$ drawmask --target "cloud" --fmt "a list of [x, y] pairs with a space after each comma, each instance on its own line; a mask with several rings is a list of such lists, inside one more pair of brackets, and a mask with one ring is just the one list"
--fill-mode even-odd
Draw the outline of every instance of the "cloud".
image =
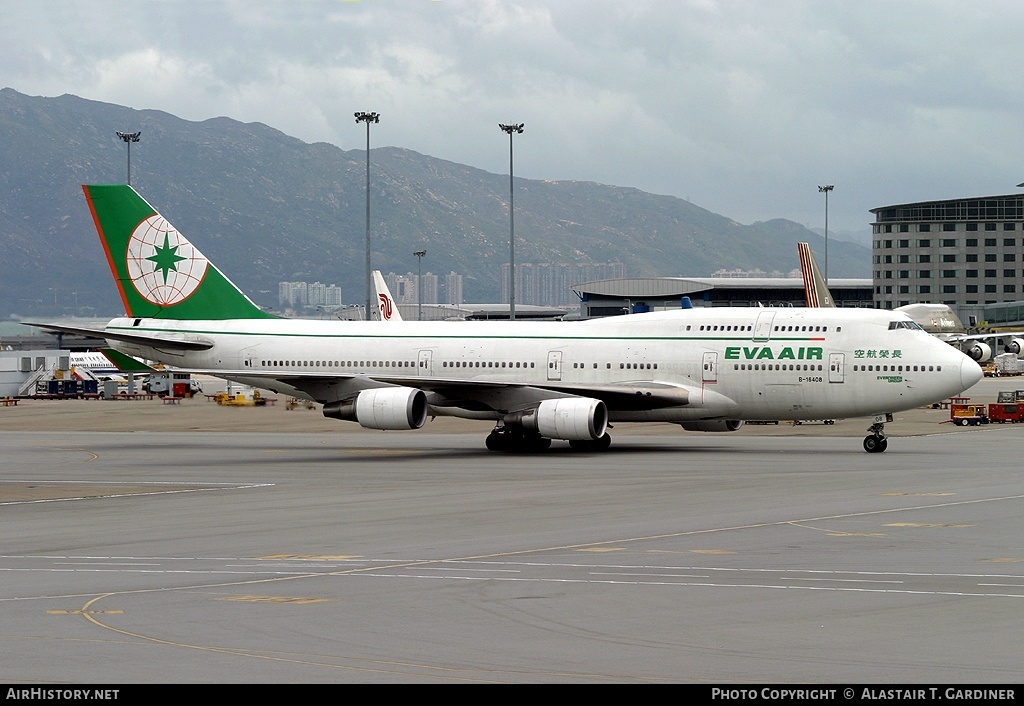
[[1024, 6], [1008, 0], [965, 4], [948, 0], [830, 3], [795, 0], [584, 1], [553, 3], [544, 0], [225, 2], [7, 1], [0, 68], [12, 88], [35, 95], [73, 94], [139, 108], [157, 108], [194, 121], [219, 116], [263, 122], [305, 141], [328, 141], [346, 149], [362, 149], [365, 133], [351, 116], [357, 109], [381, 112], [371, 144], [399, 146], [500, 173], [507, 172], [507, 138], [497, 129], [498, 122], [525, 122], [527, 131], [516, 139], [516, 175], [531, 178], [591, 180], [678, 196], [744, 223], [782, 217], [818, 228], [824, 211], [817, 184], [835, 183], [830, 203], [830, 227], [867, 230], [871, 208], [905, 201], [1011, 193], [1024, 176], [1018, 164], [1022, 90], [1016, 75]]

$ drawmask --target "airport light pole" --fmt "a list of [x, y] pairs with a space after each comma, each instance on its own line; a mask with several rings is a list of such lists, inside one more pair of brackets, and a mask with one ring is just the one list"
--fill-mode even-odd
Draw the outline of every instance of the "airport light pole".
[[509, 145], [510, 165], [509, 169], [510, 205], [509, 211], [510, 219], [510, 265], [509, 276], [510, 320], [515, 320], [515, 259], [514, 216], [513, 157], [513, 134], [517, 133], [521, 134], [524, 130], [524, 123], [517, 124], [499, 124], [500, 129], [509, 135]]
[[834, 189], [834, 185], [819, 185], [818, 188], [820, 193], [825, 193], [825, 227], [824, 231], [825, 243], [824, 272], [824, 276], [825, 284], [828, 285], [828, 194]]
[[426, 254], [426, 249], [422, 250], [416, 251], [413, 254], [418, 258], [417, 291], [418, 320], [422, 322], [422, 259]]
[[130, 133], [116, 131], [116, 135], [127, 144], [127, 184], [131, 185], [131, 160], [130, 156], [131, 152], [131, 145], [134, 141], [136, 143], [140, 141], [141, 131]]
[[375, 112], [354, 112], [356, 123], [366, 122], [366, 205], [365, 266], [365, 288], [366, 302], [365, 317], [369, 321], [371, 309], [371, 240], [370, 217], [370, 124], [379, 122], [380, 115]]

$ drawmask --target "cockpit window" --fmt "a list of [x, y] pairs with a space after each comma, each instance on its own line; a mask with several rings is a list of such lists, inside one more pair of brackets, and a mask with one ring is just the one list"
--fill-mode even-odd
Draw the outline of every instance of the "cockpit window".
[[888, 326], [889, 330], [901, 329], [920, 330], [925, 330], [919, 324], [913, 321], [891, 321]]

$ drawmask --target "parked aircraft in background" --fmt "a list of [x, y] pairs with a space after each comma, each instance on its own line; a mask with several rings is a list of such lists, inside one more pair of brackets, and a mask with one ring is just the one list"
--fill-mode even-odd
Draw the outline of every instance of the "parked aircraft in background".
[[113, 349], [104, 349], [97, 351], [72, 352], [68, 355], [70, 368], [88, 371], [90, 375], [100, 380], [117, 378], [121, 378], [127, 373], [147, 374], [152, 373], [154, 369], [142, 362]]
[[[1024, 331], [996, 331], [980, 333], [970, 333], [957, 314], [947, 304], [927, 303], [916, 303], [899, 307], [894, 310], [907, 314], [926, 331], [949, 344], [957, 347], [978, 363], [993, 359], [993, 347], [999, 339], [1008, 339], [1008, 343], [1003, 347], [1004, 352], [1019, 355], [1024, 351]], [[807, 307], [834, 307], [835, 303], [807, 243], [798, 243]]]
[[379, 270], [372, 270], [372, 276], [374, 300], [378, 303], [373, 316], [376, 320], [397, 322], [398, 321], [404, 321], [392, 296], [384, 278]]
[[570, 322], [501, 321], [461, 323], [397, 321], [389, 324], [277, 318], [260, 309], [128, 185], [87, 186], [83, 189], [127, 313], [100, 330], [36, 323], [31, 326], [104, 337], [121, 351], [195, 373], [204, 373], [322, 403], [324, 415], [381, 430], [417, 429], [432, 416], [452, 416], [494, 422], [485, 444], [492, 451], [539, 451], [559, 439], [580, 450], [602, 450], [610, 445], [609, 427], [618, 422], [668, 422], [693, 431], [723, 432], [739, 430], [745, 420], [873, 417], [862, 447], [869, 452], [885, 451], [884, 425], [896, 412], [944, 400], [975, 384], [983, 376], [980, 367], [961, 352], [929, 335], [903, 312], [834, 308], [690, 308]]
[[802, 242], [798, 244], [798, 252], [805, 293], [806, 307], [835, 307], [835, 302], [814, 258], [808, 243]]

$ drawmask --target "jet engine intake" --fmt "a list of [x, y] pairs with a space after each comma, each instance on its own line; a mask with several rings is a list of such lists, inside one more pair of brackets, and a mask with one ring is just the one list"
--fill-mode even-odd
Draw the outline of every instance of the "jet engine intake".
[[1012, 338], [1004, 347], [1004, 352], [1011, 353], [1019, 356], [1024, 350], [1024, 340], [1017, 338]]
[[679, 423], [686, 431], [718, 432], [731, 432], [736, 431], [742, 427], [744, 423], [742, 420], [705, 420], [707, 421], [685, 422]]
[[977, 362], [981, 362], [988, 361], [992, 356], [992, 347], [986, 343], [978, 341], [972, 344], [965, 352], [970, 358]]
[[349, 421], [355, 421], [365, 428], [385, 430], [405, 430], [421, 428], [425, 424], [428, 408], [424, 391], [415, 388], [403, 387], [387, 387], [363, 390], [352, 400], [334, 402], [325, 404], [323, 408], [323, 416]]
[[570, 441], [593, 440], [601, 438], [607, 430], [608, 418], [607, 408], [602, 401], [590, 398], [560, 398], [541, 401], [537, 408], [504, 416], [504, 424], [520, 426], [527, 431], [539, 433], [543, 437]]

